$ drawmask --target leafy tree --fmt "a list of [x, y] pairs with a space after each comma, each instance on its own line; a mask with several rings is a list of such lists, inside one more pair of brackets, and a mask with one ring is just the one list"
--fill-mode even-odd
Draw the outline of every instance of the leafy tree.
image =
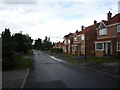
[[12, 41], [11, 37], [11, 33], [9, 29], [5, 28], [5, 30], [6, 31], [2, 32], [2, 68], [3, 70], [10, 69], [14, 67], [15, 67], [14, 60], [13, 55], [14, 57], [14, 55], [13, 51], [11, 47], [12, 47], [12, 45], [11, 41]]
[[35, 39], [35, 49], [41, 49], [42, 43], [42, 41], [39, 37], [36, 41]]
[[42, 49], [45, 50], [50, 50], [52, 46], [52, 42], [50, 41], [50, 37], [45, 36], [45, 39], [43, 40]]
[[33, 41], [30, 36], [29, 38], [29, 35], [23, 35], [19, 33], [17, 33], [13, 36], [12, 37], [13, 43], [12, 41], [13, 47], [15, 52], [24, 53], [25, 53], [32, 48], [32, 43]]

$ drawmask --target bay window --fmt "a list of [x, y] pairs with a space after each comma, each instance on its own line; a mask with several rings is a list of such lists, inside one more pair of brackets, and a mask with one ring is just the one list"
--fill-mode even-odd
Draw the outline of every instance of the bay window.
[[96, 43], [95, 45], [95, 49], [98, 50], [103, 50], [104, 47], [102, 46], [104, 46], [103, 43]]

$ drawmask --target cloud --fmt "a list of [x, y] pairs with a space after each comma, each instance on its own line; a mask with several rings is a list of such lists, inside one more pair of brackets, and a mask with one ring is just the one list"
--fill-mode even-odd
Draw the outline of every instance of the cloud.
[[87, 26], [92, 25], [94, 20], [96, 20], [99, 22], [103, 19], [107, 20], [107, 14], [108, 10], [111, 10], [108, 8], [112, 8], [111, 12], [112, 12], [114, 16], [116, 14], [118, 9], [117, 5], [117, 1], [119, 0], [112, 0], [108, 2], [103, 0], [97, 0], [99, 1], [93, 0], [89, 0], [89, 2], [88, 2], [85, 0], [84, 1], [78, 0], [74, 1], [72, 0], [68, 0], [64, 2], [63, 0], [54, 1], [54, 0], [46, 2], [46, 0], [45, 1], [31, 0], [29, 1], [25, 0], [20, 1], [16, 0], [10, 0], [8, 3], [8, 0], [5, 0], [0, 3], [0, 30], [4, 31], [4, 28], [9, 27], [12, 33], [23, 31], [23, 33], [27, 33], [34, 39], [40, 38], [44, 39], [45, 36], [47, 36], [51, 37], [51, 40], [54, 41], [61, 41], [63, 40], [63, 36], [69, 33], [70, 32], [74, 32], [78, 29], [79, 30], [81, 30], [81, 25]]

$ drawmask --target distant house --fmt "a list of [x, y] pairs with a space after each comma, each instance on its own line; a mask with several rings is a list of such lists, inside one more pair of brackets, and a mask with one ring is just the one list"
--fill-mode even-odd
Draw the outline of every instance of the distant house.
[[78, 56], [81, 52], [81, 37], [80, 36], [81, 32], [77, 30], [73, 35], [73, 36], [72, 40], [73, 38], [72, 42], [73, 41], [71, 45], [72, 47], [72, 54], [78, 54]]
[[53, 47], [53, 48], [57, 48], [62, 49], [63, 47], [63, 42], [58, 41], [60, 42], [55, 43]]
[[99, 27], [97, 29], [97, 38], [95, 42], [94, 41], [95, 45], [95, 54], [97, 57], [110, 56], [115, 56], [119, 55], [120, 51], [120, 13], [119, 13], [112, 17], [112, 14], [109, 10], [109, 13], [107, 13], [108, 20], [107, 21], [103, 20], [101, 21]]
[[71, 53], [71, 44], [73, 43], [73, 39], [72, 35], [73, 37], [73, 33], [69, 33], [69, 34], [64, 36], [63, 47], [64, 54], [65, 53]]

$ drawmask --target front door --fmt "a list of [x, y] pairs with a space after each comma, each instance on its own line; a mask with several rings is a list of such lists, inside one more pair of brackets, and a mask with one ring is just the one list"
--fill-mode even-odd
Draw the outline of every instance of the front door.
[[110, 51], [111, 53], [111, 43], [104, 43], [104, 52], [106, 56], [107, 54], [107, 56], [111, 54]]
[[107, 53], [110, 57], [111, 51], [111, 43], [107, 43]]

